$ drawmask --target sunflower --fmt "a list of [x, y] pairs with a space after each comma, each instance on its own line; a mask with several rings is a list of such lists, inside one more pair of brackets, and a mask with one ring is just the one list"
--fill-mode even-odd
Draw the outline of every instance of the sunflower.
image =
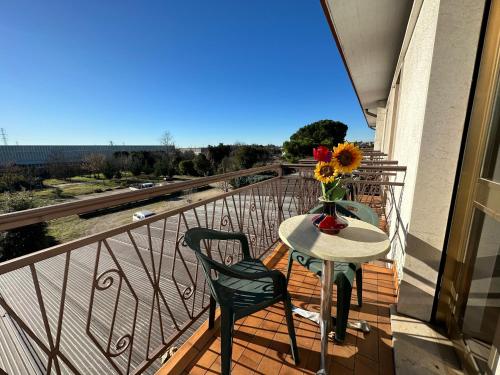
[[321, 161], [316, 164], [316, 166], [314, 174], [316, 179], [321, 182], [325, 184], [327, 184], [333, 182], [337, 176], [337, 173], [333, 161], [329, 162], [321, 162]]
[[343, 174], [350, 173], [359, 167], [361, 163], [362, 159], [362, 153], [358, 147], [351, 143], [346, 142], [341, 144], [334, 148], [332, 158], [332, 162], [336, 171]]

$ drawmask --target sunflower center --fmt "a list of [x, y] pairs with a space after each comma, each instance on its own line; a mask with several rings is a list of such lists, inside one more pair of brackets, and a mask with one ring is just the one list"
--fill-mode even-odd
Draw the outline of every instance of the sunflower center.
[[353, 155], [348, 151], [346, 150], [342, 150], [344, 151], [341, 151], [337, 157], [337, 158], [341, 165], [346, 166], [350, 165], [353, 159]]
[[325, 165], [327, 166], [322, 166], [320, 170], [320, 174], [325, 177], [329, 177], [334, 175], [335, 171], [330, 165]]

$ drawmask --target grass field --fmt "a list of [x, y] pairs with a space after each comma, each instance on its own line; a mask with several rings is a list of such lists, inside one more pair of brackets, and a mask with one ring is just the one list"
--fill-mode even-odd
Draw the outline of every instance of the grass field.
[[84, 218], [77, 215], [56, 219], [48, 222], [48, 226], [49, 234], [54, 237], [57, 242], [62, 243], [88, 235], [117, 227], [131, 222], [133, 213], [142, 210], [149, 210], [158, 213], [164, 212], [186, 204], [198, 201], [212, 197], [221, 193], [218, 189], [214, 188], [186, 195], [172, 195], [166, 196], [162, 199], [153, 203], [145, 203], [132, 208], [125, 209], [114, 212], [102, 214], [87, 218]]
[[[116, 208], [102, 213], [80, 216], [74, 215], [49, 221], [48, 226], [49, 235], [53, 236], [57, 242], [62, 243], [87, 235], [126, 224], [131, 222], [133, 213], [145, 209], [158, 213], [174, 208], [192, 201], [203, 199], [220, 193], [214, 188], [185, 195], [173, 194], [126, 206]], [[40, 207], [70, 201], [76, 199], [80, 196], [104, 192], [127, 187], [133, 184], [147, 181], [156, 182], [162, 181], [162, 179], [146, 175], [136, 176], [125, 174], [121, 179], [105, 179], [103, 175], [93, 176], [75, 176], [68, 179], [47, 179], [43, 181], [44, 188], [31, 191], [36, 206]], [[0, 214], [4, 211], [4, 201], [9, 193], [1, 193], [0, 198]], [[185, 176], [175, 176], [175, 180], [190, 180], [197, 177]]]

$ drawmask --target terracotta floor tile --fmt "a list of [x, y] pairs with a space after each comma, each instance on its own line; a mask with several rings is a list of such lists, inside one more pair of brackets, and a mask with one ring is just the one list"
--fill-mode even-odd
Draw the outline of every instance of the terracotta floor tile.
[[357, 355], [355, 359], [355, 363], [354, 374], [357, 375], [373, 375], [378, 374], [379, 369], [378, 368], [378, 363], [367, 358], [361, 355]]
[[[290, 342], [282, 302], [264, 310], [242, 319], [235, 324], [233, 347], [233, 374], [249, 374], [268, 375], [291, 374], [296, 375], [315, 374], [319, 366], [320, 358], [320, 342], [319, 327], [311, 321], [294, 315], [294, 322], [301, 363], [296, 367], [291, 357]], [[328, 347], [330, 372], [336, 375], [394, 374], [394, 368], [390, 322], [390, 304], [395, 302], [395, 294], [392, 270], [371, 264], [364, 268], [363, 289], [363, 307], [357, 306], [356, 288], [352, 291], [350, 321], [361, 319], [367, 320], [373, 329], [367, 334], [351, 329], [347, 330], [346, 340], [342, 345], [330, 342]], [[319, 311], [320, 297], [320, 281], [316, 276], [306, 271], [299, 264], [294, 264], [289, 289], [294, 305], [314, 311]], [[184, 372], [191, 374], [215, 374], [220, 372], [220, 339], [217, 333], [217, 338], [205, 346], [205, 351], [200, 353]], [[282, 259], [274, 266], [284, 272], [287, 265], [286, 259]], [[334, 297], [332, 312], [336, 312], [336, 298]]]
[[330, 374], [339, 375], [351, 375], [355, 372], [354, 371], [353, 369], [349, 369], [336, 362], [332, 362], [334, 363], [330, 363], [329, 372]]

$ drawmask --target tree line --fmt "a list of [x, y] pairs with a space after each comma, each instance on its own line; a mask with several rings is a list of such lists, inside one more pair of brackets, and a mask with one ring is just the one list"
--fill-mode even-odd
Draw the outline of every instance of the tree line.
[[206, 176], [264, 165], [280, 157], [281, 151], [279, 147], [272, 145], [226, 145], [222, 143], [208, 146], [206, 153], [195, 154], [191, 151], [182, 151], [173, 147], [168, 147], [165, 151], [155, 152], [146, 151], [134, 152], [115, 152], [112, 156], [96, 153], [86, 155], [80, 163], [67, 163], [59, 156], [50, 157], [46, 165], [40, 166], [20, 166], [12, 164], [3, 166], [0, 175], [0, 192], [11, 192], [43, 188], [43, 180], [48, 178], [67, 179], [76, 176], [84, 175], [96, 178], [119, 179], [127, 172], [135, 176], [143, 175], [170, 178], [175, 175]]
[[[43, 187], [43, 179], [48, 178], [64, 179], [85, 174], [96, 177], [103, 175], [106, 179], [119, 178], [126, 172], [138, 176], [142, 174], [169, 177], [176, 175], [205, 176], [250, 168], [267, 164], [282, 157], [282, 151], [280, 147], [272, 145], [226, 145], [222, 143], [208, 147], [206, 154], [195, 154], [190, 151], [183, 152], [175, 148], [170, 133], [165, 133], [160, 142], [166, 147], [163, 152], [116, 152], [110, 157], [100, 154], [89, 154], [79, 163], [68, 164], [61, 155], [53, 155], [44, 166], [19, 166], [13, 165], [3, 166], [0, 172], [0, 191], [5, 193], [2, 212], [13, 212], [32, 208], [36, 206], [33, 196], [26, 191]], [[294, 161], [311, 156], [312, 148], [322, 144], [330, 148], [344, 141], [348, 126], [340, 122], [329, 120], [322, 120], [302, 127], [283, 144], [285, 160]], [[0, 233], [0, 262], [53, 245], [55, 241], [47, 232], [47, 223], [38, 223]], [[229, 183], [236, 188], [270, 176], [250, 176], [234, 179]]]

